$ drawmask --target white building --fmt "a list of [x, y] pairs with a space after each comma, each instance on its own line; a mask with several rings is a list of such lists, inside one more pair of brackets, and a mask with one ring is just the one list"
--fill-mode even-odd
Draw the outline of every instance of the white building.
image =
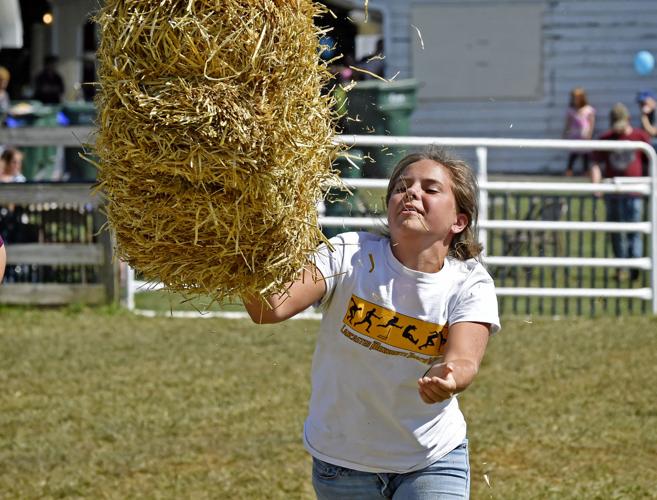
[[[325, 0], [327, 4], [352, 20], [355, 56], [366, 54], [380, 35], [385, 40], [386, 77], [416, 78], [419, 84], [417, 108], [412, 117], [412, 134], [426, 136], [560, 138], [571, 88], [583, 86], [598, 114], [596, 133], [606, 129], [608, 111], [615, 102], [624, 102], [631, 111], [638, 111], [633, 99], [639, 90], [657, 88], [657, 72], [642, 77], [633, 67], [634, 54], [643, 49], [657, 55], [657, 3], [653, 0], [492, 0], [484, 2], [480, 0]], [[68, 99], [75, 97], [83, 72], [84, 61], [90, 57], [84, 50], [84, 29], [99, 0], [52, 0], [54, 18], [51, 41], [42, 40], [41, 53], [52, 52], [59, 56], [59, 68], [66, 81]], [[490, 151], [490, 171], [558, 173], [565, 169], [565, 153]]]

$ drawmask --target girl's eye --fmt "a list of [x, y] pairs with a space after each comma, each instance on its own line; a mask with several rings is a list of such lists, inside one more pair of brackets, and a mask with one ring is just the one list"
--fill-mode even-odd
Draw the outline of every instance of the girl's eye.
[[405, 192], [407, 189], [408, 188], [404, 185], [399, 185], [395, 188], [395, 192]]

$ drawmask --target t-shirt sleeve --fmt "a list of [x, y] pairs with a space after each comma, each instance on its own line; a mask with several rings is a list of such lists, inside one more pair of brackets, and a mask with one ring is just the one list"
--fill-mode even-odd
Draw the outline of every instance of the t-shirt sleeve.
[[499, 318], [497, 297], [493, 280], [481, 264], [477, 265], [463, 283], [459, 293], [451, 306], [448, 320], [450, 325], [459, 322], [470, 322], [489, 323], [491, 335], [500, 330], [501, 326]]
[[313, 255], [311, 260], [322, 275], [325, 281], [326, 287], [326, 291], [322, 299], [314, 305], [318, 307], [326, 305], [330, 300], [336, 287], [337, 282], [339, 281], [342, 274], [342, 265], [344, 258], [345, 241], [342, 235], [338, 235], [329, 240], [330, 246], [326, 244], [322, 244]]

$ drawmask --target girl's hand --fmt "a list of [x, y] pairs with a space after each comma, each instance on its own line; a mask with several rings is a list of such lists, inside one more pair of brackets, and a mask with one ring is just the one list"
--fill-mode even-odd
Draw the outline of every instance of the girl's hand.
[[457, 387], [456, 381], [453, 374], [454, 366], [449, 363], [442, 363], [432, 366], [423, 377], [418, 380], [418, 388], [421, 399], [428, 404], [432, 404], [444, 401], [450, 398], [455, 394]]

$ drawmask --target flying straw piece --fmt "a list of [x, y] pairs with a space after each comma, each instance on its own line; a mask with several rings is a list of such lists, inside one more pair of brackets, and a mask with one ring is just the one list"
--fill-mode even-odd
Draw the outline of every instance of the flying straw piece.
[[360, 68], [353, 66], [349, 66], [349, 68], [355, 71], [367, 74], [377, 79], [382, 81], [387, 82], [388, 80], [370, 71]]
[[416, 26], [412, 24], [411, 25], [416, 31], [421, 45], [421, 49], [424, 50], [424, 44], [422, 36], [420, 29]]

